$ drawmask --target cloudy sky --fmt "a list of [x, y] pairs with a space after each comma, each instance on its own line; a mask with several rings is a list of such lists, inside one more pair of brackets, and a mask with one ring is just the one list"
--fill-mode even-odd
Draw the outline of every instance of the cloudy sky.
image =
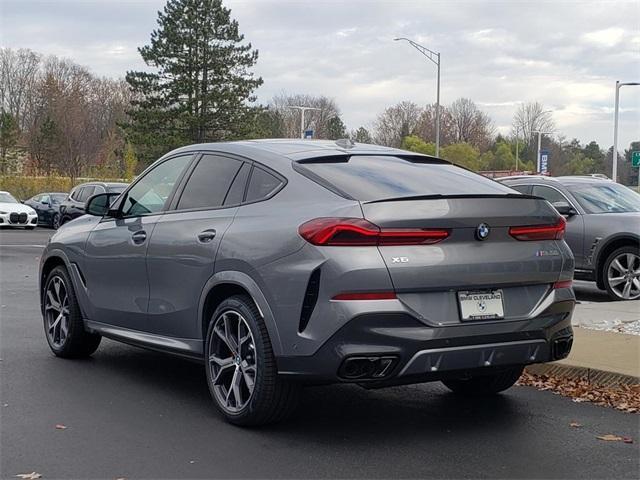
[[[376, 114], [386, 107], [404, 99], [424, 104], [436, 101], [436, 68], [407, 44], [393, 41], [394, 36], [408, 37], [442, 54], [442, 103], [447, 104], [459, 97], [470, 97], [492, 116], [499, 130], [507, 133], [516, 106], [523, 101], [539, 101], [552, 110], [559, 133], [585, 141], [595, 139], [604, 147], [613, 144], [613, 114], [615, 81], [640, 81], [640, 1], [471, 1], [251, 0], [226, 0], [246, 37], [261, 53], [256, 71], [265, 81], [258, 92], [259, 100], [266, 103], [277, 92], [321, 94], [336, 98], [348, 128], [370, 125]], [[120, 77], [128, 70], [145, 68], [135, 48], [146, 43], [165, 0], [90, 0], [62, 1], [0, 0], [0, 45], [14, 48], [25, 47], [44, 53], [68, 57], [103, 76]], [[620, 149], [640, 138], [640, 86], [621, 89]]]

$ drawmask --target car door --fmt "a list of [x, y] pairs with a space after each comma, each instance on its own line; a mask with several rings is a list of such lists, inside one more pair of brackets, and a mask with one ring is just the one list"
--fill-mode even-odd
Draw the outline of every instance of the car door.
[[584, 265], [585, 260], [584, 247], [584, 221], [583, 216], [579, 214], [574, 204], [558, 189], [550, 186], [534, 184], [532, 190], [532, 195], [541, 197], [553, 204], [555, 202], [565, 202], [574, 207], [576, 214], [570, 216], [566, 218], [567, 222], [565, 236], [565, 240], [574, 254], [577, 269]]
[[41, 203], [44, 194], [39, 194], [41, 195], [36, 195], [25, 201], [23, 203], [28, 206], [34, 209], [38, 216], [38, 223], [42, 223], [44, 221], [42, 216], [43, 216], [42, 208], [43, 206]]
[[90, 320], [135, 330], [145, 330], [149, 295], [149, 285], [146, 261], [147, 248], [156, 223], [169, 204], [178, 183], [193, 157], [189, 154], [169, 158], [154, 166], [143, 174], [120, 199], [116, 208], [118, 213], [113, 217], [104, 217], [90, 233], [86, 242], [83, 274], [86, 280], [86, 287], [91, 307]]
[[174, 200], [172, 208], [159, 219], [151, 237], [147, 255], [150, 289], [148, 331], [167, 336], [185, 338], [197, 338], [201, 336], [201, 324], [198, 318], [198, 311], [200, 296], [204, 286], [214, 273], [214, 265], [217, 249], [225, 232], [231, 224], [243, 196], [250, 167], [245, 161], [227, 156], [205, 153], [198, 160], [189, 174], [185, 177], [184, 186]]

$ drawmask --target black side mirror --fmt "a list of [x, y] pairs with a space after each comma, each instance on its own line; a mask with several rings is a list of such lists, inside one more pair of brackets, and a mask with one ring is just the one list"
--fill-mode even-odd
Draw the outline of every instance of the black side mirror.
[[577, 214], [576, 210], [569, 204], [567, 202], [561, 201], [557, 201], [559, 202], [553, 202], [552, 205], [558, 212], [561, 215], [569, 217]]
[[100, 216], [102, 217], [106, 215], [110, 212], [109, 208], [112, 202], [115, 198], [120, 195], [117, 193], [102, 193], [91, 196], [86, 202], [85, 205], [85, 213], [96, 216]]

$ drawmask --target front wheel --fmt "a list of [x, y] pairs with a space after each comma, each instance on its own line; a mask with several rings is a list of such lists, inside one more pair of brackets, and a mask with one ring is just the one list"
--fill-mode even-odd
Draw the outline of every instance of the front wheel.
[[634, 300], [640, 298], [640, 253], [638, 247], [629, 245], [617, 249], [609, 255], [604, 264], [602, 275], [605, 288], [612, 299], [617, 300]]
[[465, 379], [457, 379], [443, 380], [442, 383], [454, 393], [466, 395], [489, 395], [498, 393], [512, 387], [517, 381], [523, 372], [524, 366], [517, 366], [504, 369], [499, 372], [494, 374], [473, 376]]
[[55, 231], [56, 230], [60, 227], [60, 215], [57, 213], [55, 213], [52, 220], [52, 227]]
[[217, 408], [231, 424], [246, 426], [253, 426], [276, 422], [284, 418], [293, 411], [297, 402], [298, 392], [297, 386], [280, 378], [277, 373], [277, 367], [265, 324], [252, 300], [244, 295], [236, 295], [225, 300], [218, 306], [211, 319], [207, 333], [205, 351], [207, 381], [211, 395]]
[[101, 339], [101, 335], [87, 332], [84, 328], [84, 323], [70, 277], [65, 267], [57, 266], [49, 273], [45, 285], [43, 300], [44, 327], [47, 341], [51, 349], [56, 356], [67, 358], [89, 357], [99, 346]]

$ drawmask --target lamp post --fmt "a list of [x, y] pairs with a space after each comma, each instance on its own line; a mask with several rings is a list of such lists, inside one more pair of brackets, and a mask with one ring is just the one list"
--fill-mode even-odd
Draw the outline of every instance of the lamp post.
[[621, 83], [620, 81], [616, 81], [615, 103], [614, 124], [614, 142], [612, 156], [612, 180], [617, 183], [617, 165], [618, 143], [618, 128], [619, 106], [619, 93], [620, 87], [625, 86], [636, 86], [640, 85], [640, 82], [627, 82]]
[[319, 108], [312, 107], [298, 106], [288, 105], [287, 108], [296, 109], [300, 110], [301, 114], [301, 139], [304, 139], [304, 122], [305, 112], [308, 110], [322, 110]]
[[439, 157], [440, 133], [440, 70], [441, 62], [440, 53], [431, 50], [407, 38], [402, 37], [400, 38], [394, 38], [394, 41], [405, 41], [407, 42], [437, 66], [437, 90], [436, 113], [436, 144], [435, 155]]

